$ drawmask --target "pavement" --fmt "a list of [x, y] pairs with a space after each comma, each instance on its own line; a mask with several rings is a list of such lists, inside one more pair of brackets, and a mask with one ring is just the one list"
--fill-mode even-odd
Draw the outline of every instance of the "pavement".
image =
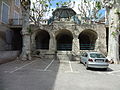
[[0, 90], [89, 90], [119, 90], [120, 88], [120, 65], [118, 64], [110, 64], [110, 65], [107, 71], [102, 70], [98, 69], [94, 69], [86, 70], [84, 65], [79, 63], [79, 61], [60, 60], [48, 59], [43, 59], [35, 58], [34, 60], [30, 61], [23, 61], [17, 60], [4, 64], [0, 65]]

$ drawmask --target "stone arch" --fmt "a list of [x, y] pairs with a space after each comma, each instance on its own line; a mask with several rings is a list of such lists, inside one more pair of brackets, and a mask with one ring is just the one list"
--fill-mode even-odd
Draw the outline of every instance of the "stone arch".
[[45, 30], [41, 30], [37, 32], [35, 38], [36, 49], [42, 49], [45, 50], [43, 49], [48, 50], [49, 48], [49, 43], [50, 37], [49, 33]]
[[61, 31], [57, 32], [56, 37], [56, 45], [57, 43], [56, 47], [57, 45], [57, 50], [64, 51], [71, 51], [72, 49], [72, 43], [73, 37], [72, 33], [68, 30], [59, 30]]
[[94, 50], [95, 48], [96, 38], [97, 40], [98, 36], [96, 32], [90, 29], [85, 29], [87, 30], [84, 30], [80, 33], [78, 38], [79, 40], [80, 50]]

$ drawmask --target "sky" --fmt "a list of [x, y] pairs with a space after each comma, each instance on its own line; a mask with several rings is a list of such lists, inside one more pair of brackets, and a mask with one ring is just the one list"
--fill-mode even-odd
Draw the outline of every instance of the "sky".
[[[56, 8], [56, 3], [62, 1], [63, 2], [68, 1], [70, 0], [53, 0], [52, 2], [51, 0], [52, 6], [52, 8]], [[72, 0], [70, 1], [75, 1], [76, 3], [76, 4], [80, 3], [81, 0]], [[35, 2], [37, 0], [31, 0], [31, 2]], [[76, 9], [75, 12], [77, 9], [76, 7]], [[77, 5], [76, 5], [76, 6], [77, 6]]]
[[[56, 3], [62, 1], [63, 2], [68, 1], [70, 0], [55, 0], [51, 1], [52, 5], [51, 9], [52, 7], [52, 9], [56, 9]], [[76, 4], [75, 7], [72, 9], [75, 10], [76, 12], [80, 12], [78, 10], [78, 6], [77, 8], [78, 4], [78, 2], [79, 4], [81, 0], [72, 0], [70, 1], [75, 1], [77, 5]], [[50, 11], [48, 16], [47, 14], [46, 17], [47, 18], [48, 18], [52, 16], [52, 11]], [[31, 0], [31, 2], [35, 2], [37, 0]]]
[[[72, 2], [75, 1], [75, 5], [73, 9], [77, 14], [79, 14], [78, 5], [78, 3], [79, 5], [81, 0], [71, 0]], [[68, 1], [70, 0], [53, 0], [52, 2], [51, 0], [52, 6], [51, 8], [56, 9], [56, 3], [62, 1], [63, 2]], [[46, 18], [48, 18], [52, 16], [52, 11], [50, 11], [48, 16], [48, 14], [47, 13]], [[105, 13], [105, 9], [102, 10], [98, 12], [101, 13], [102, 13], [103, 17]], [[31, 0], [31, 2], [35, 2], [37, 0]]]

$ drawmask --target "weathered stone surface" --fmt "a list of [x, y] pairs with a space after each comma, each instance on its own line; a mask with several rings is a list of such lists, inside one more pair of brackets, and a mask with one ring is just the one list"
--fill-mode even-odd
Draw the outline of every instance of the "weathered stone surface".
[[[88, 37], [93, 38], [93, 41], [95, 41], [95, 48], [94, 50], [90, 50], [91, 51], [99, 51], [105, 54], [107, 53], [106, 42], [106, 29], [104, 25], [100, 24], [88, 24], [90, 25], [85, 24], [81, 25], [76, 25], [75, 23], [69, 22], [69, 24], [67, 20], [67, 22], [63, 21], [65, 22], [61, 21], [63, 22], [59, 21], [60, 22], [56, 21], [58, 22], [55, 21], [52, 25], [45, 25], [44, 24], [43, 29], [40, 29], [36, 27], [32, 29], [34, 30], [31, 31], [35, 31], [32, 34], [32, 41], [31, 39], [32, 44], [31, 45], [32, 51], [37, 51], [35, 50], [43, 51], [40, 49], [36, 49], [36, 42], [35, 38], [38, 32], [43, 31], [41, 30], [48, 32], [50, 36], [49, 45], [49, 50], [48, 48], [47, 52], [43, 52], [44, 54], [48, 52], [54, 52], [54, 55], [57, 50], [57, 45], [56, 41], [57, 42], [56, 38], [58, 34], [64, 33], [68, 34], [73, 37], [72, 43], [72, 47], [71, 54], [73, 54], [73, 57], [75, 54], [75, 56], [80, 54], [81, 51], [84, 51], [84, 50], [80, 50], [79, 41], [79, 35], [83, 32], [85, 31], [85, 33], [89, 34], [93, 33], [91, 34], [94, 34]], [[88, 50], [86, 50], [85, 51], [90, 51]]]
[[[118, 11], [120, 7], [120, 3], [119, 0], [102, 0], [107, 11], [106, 16], [106, 24], [110, 25], [109, 26], [108, 49], [108, 53], [107, 50], [107, 39], [106, 26], [103, 24], [82, 24], [78, 25], [71, 21], [55, 21], [50, 25], [43, 25], [40, 27], [39, 27], [32, 25], [32, 33], [30, 37], [30, 35], [27, 31], [29, 26], [28, 17], [26, 12], [22, 15], [27, 16], [24, 20], [23, 31], [22, 29], [23, 35], [23, 52], [22, 54], [24, 58], [26, 58], [30, 59], [31, 57], [31, 52], [39, 51], [42, 53], [39, 55], [45, 55], [49, 52], [53, 53], [51, 54], [55, 54], [60, 50], [57, 50], [57, 41], [58, 37], [59, 37], [63, 34], [65, 34], [72, 38], [72, 50], [70, 51], [73, 56], [75, 56], [81, 53], [81, 52], [88, 51], [98, 51], [103, 53], [108, 56], [109, 59], [113, 59], [114, 62], [117, 63], [119, 62], [119, 42], [118, 44], [119, 38], [119, 34], [113, 35], [113, 31], [114, 33], [118, 33], [120, 31], [118, 30], [119, 24], [119, 20], [120, 18], [116, 12], [117, 11]], [[47, 48], [47, 51], [45, 48], [43, 51], [39, 48], [38, 50], [37, 46], [36, 37], [39, 32], [42, 32], [44, 38], [45, 33], [48, 33], [50, 37], [49, 38], [47, 37], [49, 40], [48, 42], [49, 44]], [[80, 37], [87, 35], [94, 46], [95, 46], [93, 50], [81, 50], [80, 43], [81, 40], [87, 40], [86, 37], [80, 39]], [[44, 52], [43, 52], [44, 50], [46, 51]]]

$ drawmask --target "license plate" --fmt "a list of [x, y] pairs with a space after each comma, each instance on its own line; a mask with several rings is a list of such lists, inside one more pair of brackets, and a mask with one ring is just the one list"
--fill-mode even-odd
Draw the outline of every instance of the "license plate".
[[105, 60], [96, 60], [96, 62], [103, 62]]

